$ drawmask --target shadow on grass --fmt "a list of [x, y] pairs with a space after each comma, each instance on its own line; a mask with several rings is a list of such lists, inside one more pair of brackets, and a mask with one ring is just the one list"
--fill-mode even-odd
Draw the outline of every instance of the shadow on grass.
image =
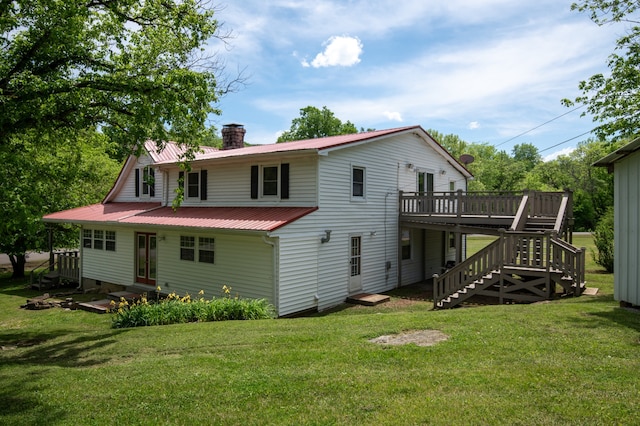
[[48, 404], [37, 397], [42, 390], [40, 384], [36, 381], [33, 382], [25, 381], [23, 376], [0, 374], [0, 381], [4, 384], [0, 389], [0, 423], [3, 417], [19, 418], [20, 424], [58, 424], [66, 418], [66, 412], [62, 409], [52, 404]]
[[[0, 332], [0, 344], [3, 354], [3, 366], [16, 365], [33, 365], [40, 366], [47, 365], [63, 367], [89, 367], [103, 364], [111, 361], [106, 351], [99, 352], [98, 350], [118, 343], [116, 337], [129, 329], [108, 330], [100, 334], [83, 334], [70, 338], [68, 337], [77, 331], [58, 330], [54, 332], [42, 333], [20, 332]], [[105, 355], [97, 355], [98, 352]]]

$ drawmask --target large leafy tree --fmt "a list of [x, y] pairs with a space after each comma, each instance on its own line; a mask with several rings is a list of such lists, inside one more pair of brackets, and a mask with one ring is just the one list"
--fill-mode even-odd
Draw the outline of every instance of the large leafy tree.
[[71, 131], [98, 127], [117, 144], [120, 157], [140, 147], [144, 140], [151, 138], [161, 144], [171, 137], [189, 147], [197, 144], [197, 135], [205, 130], [205, 122], [209, 114], [218, 112], [212, 105], [231, 85], [220, 85], [221, 66], [215, 55], [206, 55], [202, 49], [208, 39], [225, 41], [227, 37], [213, 17], [214, 10], [199, 0], [0, 0], [0, 146], [8, 146], [13, 136], [34, 130], [43, 133], [60, 130]]
[[308, 106], [300, 110], [300, 117], [293, 118], [290, 130], [286, 131], [278, 138], [277, 143], [284, 142], [317, 138], [346, 134], [358, 133], [356, 126], [349, 121], [343, 122], [338, 118], [325, 105], [321, 110], [312, 106]]
[[573, 101], [565, 99], [565, 104], [570, 105], [574, 102], [587, 105], [587, 112], [593, 115], [595, 121], [602, 122], [595, 130], [597, 136], [602, 139], [613, 138], [621, 139], [636, 136], [640, 131], [640, 2], [636, 0], [583, 0], [572, 4], [572, 9], [589, 13], [592, 20], [600, 26], [615, 23], [627, 24], [627, 29], [617, 41], [615, 52], [610, 55], [608, 65], [611, 72], [609, 76], [596, 74], [578, 84], [582, 94]]
[[[109, 157], [110, 144], [104, 135], [96, 132], [88, 131], [70, 135], [60, 132], [55, 135], [42, 136], [32, 130], [19, 137], [15, 136], [0, 146], [0, 212], [0, 252], [9, 254], [15, 278], [24, 276], [25, 254], [30, 250], [40, 251], [48, 249], [48, 240], [45, 226], [41, 219], [43, 214], [97, 202], [108, 192], [120, 168], [120, 163]], [[72, 247], [77, 245], [77, 231], [58, 227], [55, 231], [54, 247]]]

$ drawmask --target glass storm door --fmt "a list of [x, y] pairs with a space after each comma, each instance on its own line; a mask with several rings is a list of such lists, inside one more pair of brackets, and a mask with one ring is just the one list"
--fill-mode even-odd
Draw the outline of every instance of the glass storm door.
[[350, 268], [349, 291], [352, 294], [362, 290], [361, 268], [362, 262], [361, 254], [362, 252], [362, 236], [350, 236]]
[[136, 282], [152, 285], [155, 285], [156, 281], [157, 255], [157, 243], [156, 234], [148, 233], [136, 233]]

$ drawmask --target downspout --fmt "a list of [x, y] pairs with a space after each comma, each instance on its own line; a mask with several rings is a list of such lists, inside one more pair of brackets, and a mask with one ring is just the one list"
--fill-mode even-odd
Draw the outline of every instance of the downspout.
[[277, 259], [277, 246], [275, 241], [269, 240], [270, 236], [265, 234], [262, 237], [263, 242], [268, 245], [272, 247], [272, 266], [273, 296], [274, 306], [276, 307], [276, 311], [279, 311], [279, 279]]

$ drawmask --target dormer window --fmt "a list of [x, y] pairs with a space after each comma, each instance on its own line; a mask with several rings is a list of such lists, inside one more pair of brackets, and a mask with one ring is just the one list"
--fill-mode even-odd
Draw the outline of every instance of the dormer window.
[[135, 169], [135, 196], [138, 197], [142, 196], [145, 197], [155, 197], [155, 169], [149, 166], [145, 166], [144, 168]]

